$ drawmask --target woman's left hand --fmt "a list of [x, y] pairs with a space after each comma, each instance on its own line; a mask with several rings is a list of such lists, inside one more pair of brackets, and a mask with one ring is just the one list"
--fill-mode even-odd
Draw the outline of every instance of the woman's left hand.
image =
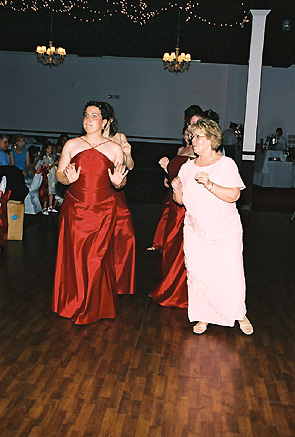
[[131, 155], [131, 145], [126, 141], [127, 142], [123, 142], [121, 146], [124, 154], [125, 154], [126, 158], [127, 157]]
[[124, 178], [127, 174], [128, 172], [128, 168], [126, 171], [126, 165], [122, 163], [117, 163], [119, 162], [115, 163], [113, 174], [109, 168], [108, 170], [109, 176], [112, 184], [116, 187], [120, 186]]
[[199, 183], [203, 184], [205, 188], [206, 188], [210, 187], [211, 183], [211, 181], [209, 179], [209, 175], [207, 173], [203, 172], [200, 172], [195, 175], [195, 180]]

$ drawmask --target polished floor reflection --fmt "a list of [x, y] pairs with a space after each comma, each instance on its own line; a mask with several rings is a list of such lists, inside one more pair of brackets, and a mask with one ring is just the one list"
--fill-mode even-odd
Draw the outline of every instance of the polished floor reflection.
[[57, 216], [43, 217], [25, 230], [23, 241], [10, 241], [0, 255], [1, 281], [0, 304], [0, 436], [53, 436], [90, 437], [103, 436], [120, 437], [251, 436], [295, 436], [295, 431], [295, 346], [294, 337], [295, 323], [294, 312], [295, 290], [295, 222], [290, 223], [290, 212], [242, 212], [248, 315], [254, 326], [254, 334], [248, 337], [242, 334], [237, 324], [233, 329], [210, 325], [203, 336], [194, 335], [185, 310], [160, 307], [147, 296], [161, 278], [161, 255], [144, 250], [151, 244], [160, 206], [144, 204], [131, 207], [135, 225], [137, 241], [137, 293], [133, 296], [118, 296], [118, 317], [114, 320], [105, 320], [86, 326], [79, 326], [52, 313], [50, 309], [57, 236]]

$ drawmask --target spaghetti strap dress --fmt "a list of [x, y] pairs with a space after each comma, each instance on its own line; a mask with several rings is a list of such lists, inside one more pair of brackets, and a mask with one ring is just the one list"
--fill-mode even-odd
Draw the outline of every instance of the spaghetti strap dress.
[[160, 214], [160, 218], [154, 235], [152, 247], [156, 250], [161, 251], [163, 251], [164, 240], [164, 236], [168, 218], [169, 212], [170, 199], [171, 195], [169, 190], [165, 195], [162, 205]]
[[[183, 227], [185, 212], [185, 208], [174, 202], [172, 198], [172, 190], [170, 190], [170, 198], [168, 215], [165, 229], [163, 245], [162, 274], [162, 282], [154, 289], [150, 295], [156, 302], [163, 306], [171, 307], [188, 308], [188, 296], [186, 275], [186, 271], [184, 262], [183, 243]], [[185, 156], [176, 155], [169, 163], [167, 168], [170, 183], [177, 175], [179, 170], [182, 166], [189, 158]]]
[[116, 282], [117, 294], [133, 294], [135, 291], [135, 234], [132, 217], [128, 207], [124, 192], [122, 190], [118, 191], [114, 189], [113, 193], [116, 203], [116, 221], [114, 235], [114, 255], [116, 278]]
[[113, 162], [106, 156], [95, 148], [82, 150], [70, 160], [77, 168], [81, 165], [81, 171], [78, 180], [70, 185], [65, 195], [60, 214], [59, 235], [53, 297], [52, 310], [61, 316], [70, 318], [77, 324], [88, 324], [103, 318], [116, 318], [115, 308], [116, 300], [116, 279], [114, 263], [114, 231], [116, 220], [116, 204], [107, 169], [113, 169]]

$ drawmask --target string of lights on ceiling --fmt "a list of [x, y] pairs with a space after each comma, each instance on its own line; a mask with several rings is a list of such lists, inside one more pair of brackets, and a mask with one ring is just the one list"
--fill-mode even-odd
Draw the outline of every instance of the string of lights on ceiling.
[[160, 14], [164, 13], [174, 8], [181, 9], [185, 17], [185, 21], [194, 20], [198, 20], [209, 25], [224, 27], [230, 27], [239, 26], [244, 27], [245, 23], [249, 22], [249, 13], [245, 6], [245, 2], [241, 1], [237, 7], [237, 15], [240, 15], [238, 20], [226, 22], [220, 22], [201, 15], [198, 11], [204, 2], [208, 2], [208, 0], [199, 0], [199, 2], [194, 2], [190, 0], [183, 1], [181, 7], [179, 2], [168, 2], [166, 6], [150, 10], [148, 0], [144, 1], [140, 0], [136, 1], [128, 0], [107, 0], [96, 2], [85, 0], [54, 0], [51, 5], [50, 0], [0, 0], [0, 6], [10, 8], [14, 11], [19, 12], [25, 12], [29, 10], [36, 12], [42, 9], [51, 9], [55, 13], [63, 13], [67, 14], [72, 18], [81, 22], [93, 22], [100, 21], [105, 18], [113, 16], [117, 14], [123, 14], [134, 23], [144, 25], [149, 20]]

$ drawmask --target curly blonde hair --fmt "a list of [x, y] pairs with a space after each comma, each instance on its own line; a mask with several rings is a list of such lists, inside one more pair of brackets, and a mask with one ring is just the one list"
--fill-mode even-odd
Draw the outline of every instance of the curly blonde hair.
[[222, 139], [223, 133], [221, 129], [217, 123], [215, 121], [207, 119], [201, 119], [196, 122], [196, 123], [191, 125], [190, 127], [190, 131], [194, 134], [195, 130], [200, 129], [204, 134], [211, 142], [211, 146], [213, 150], [217, 150], [221, 143], [222, 143]]

